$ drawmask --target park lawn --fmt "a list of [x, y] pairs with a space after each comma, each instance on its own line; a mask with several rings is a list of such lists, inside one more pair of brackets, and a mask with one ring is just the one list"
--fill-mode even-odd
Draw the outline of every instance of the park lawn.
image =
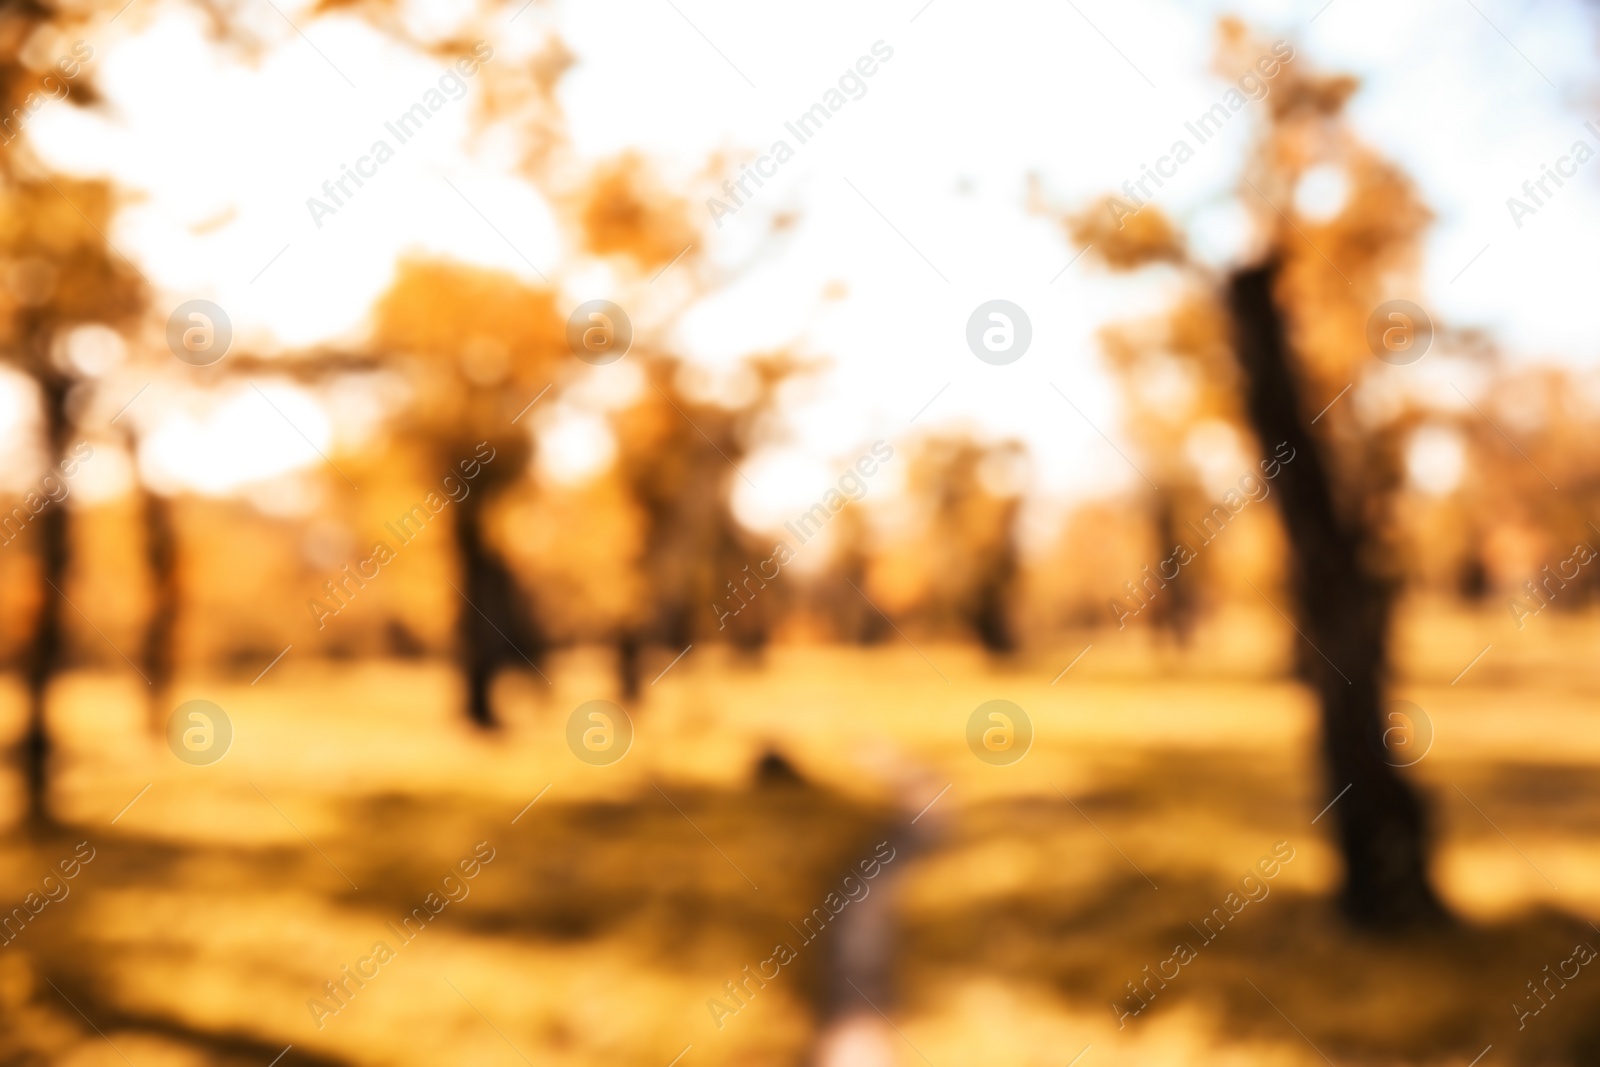
[[[1600, 743], [1581, 631], [1568, 658], [1508, 646], [1452, 687], [1450, 678], [1489, 638], [1465, 623], [1440, 638], [1466, 648], [1417, 652], [1395, 690], [1433, 717], [1434, 747], [1409, 772], [1431, 799], [1439, 840], [1436, 877], [1461, 927], [1389, 940], [1350, 933], [1328, 904], [1337, 877], [1308, 694], [1282, 675], [1288, 648], [1264, 626], [1257, 654], [1170, 655], [1132, 638], [1093, 634], [1053, 655], [994, 665], [970, 649], [930, 644], [773, 650], [759, 665], [699, 647], [646, 691], [627, 758], [604, 768], [581, 763], [565, 748], [566, 715], [583, 700], [613, 695], [601, 655], [560, 656], [546, 673], [502, 680], [506, 727], [487, 736], [460, 725], [454, 676], [438, 663], [284, 661], [262, 680], [186, 678], [173, 699], [213, 699], [235, 720], [233, 750], [209, 768], [178, 763], [148, 728], [140, 691], [121, 673], [75, 673], [58, 686], [55, 720], [63, 755], [56, 804], [71, 828], [38, 842], [7, 836], [0, 894], [9, 909], [82, 840], [97, 851], [70, 887], [0, 952], [0, 1062], [195, 1064], [295, 1064], [669, 1064], [782, 1064], [807, 1062], [829, 958], [828, 931], [719, 1028], [707, 1006], [745, 966], [759, 963], [881, 841], [902, 836], [921, 808], [925, 845], [897, 871], [897, 997], [888, 1009], [900, 1063], [1065, 1064], [1089, 1046], [1081, 1064], [1466, 1064], [1492, 1043], [1486, 1063], [1594, 1063], [1600, 1056], [1600, 982], [1586, 968], [1520, 1029], [1512, 1004], [1594, 932], [1585, 919], [1600, 888]], [[1025, 759], [1008, 767], [981, 763], [965, 746], [966, 719], [978, 704], [999, 697], [1026, 708], [1037, 735]], [[1255, 900], [1208, 940], [1195, 929], [1275, 847], [1293, 852]], [[411, 942], [394, 931], [458, 865], [486, 848], [494, 855]], [[336, 1013], [307, 1004], [383, 941], [393, 953]], [[1114, 1012], [1182, 940], [1198, 950], [1135, 1016]], [[799, 776], [756, 772], [765, 753], [780, 752]]]

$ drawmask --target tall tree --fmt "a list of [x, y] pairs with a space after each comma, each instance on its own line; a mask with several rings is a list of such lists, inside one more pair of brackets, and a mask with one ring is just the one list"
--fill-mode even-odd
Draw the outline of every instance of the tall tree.
[[[94, 16], [93, 10], [68, 10], [34, 2], [9, 5], [0, 21], [0, 107], [5, 119], [0, 154], [0, 253], [8, 264], [7, 283], [0, 294], [0, 357], [35, 383], [38, 401], [39, 449], [48, 468], [58, 473], [71, 461], [76, 432], [71, 401], [76, 381], [70, 366], [61, 358], [60, 343], [73, 328], [89, 325], [127, 326], [139, 312], [146, 298], [142, 275], [110, 247], [105, 236], [115, 200], [106, 183], [77, 181], [49, 173], [27, 146], [26, 123], [63, 81], [70, 82], [67, 100], [80, 105], [95, 99], [86, 63], [94, 50], [73, 38]], [[30, 822], [48, 822], [47, 778], [51, 748], [47, 715], [50, 686], [65, 657], [64, 602], [72, 550], [68, 509], [58, 502], [40, 507], [33, 522], [40, 588], [26, 659], [28, 715], [19, 750]]]
[[985, 442], [959, 432], [929, 436], [913, 446], [907, 460], [906, 493], [910, 523], [879, 547], [872, 571], [873, 601], [891, 617], [912, 616], [925, 628], [948, 638], [977, 640], [989, 653], [1002, 654], [1013, 651], [1017, 642], [1011, 611], [1016, 602], [1019, 567], [1018, 523], [1021, 507], [1023, 451], [1017, 441]]
[[1424, 811], [1416, 793], [1383, 757], [1384, 695], [1393, 600], [1391, 584], [1370, 564], [1371, 546], [1377, 538], [1370, 519], [1342, 505], [1335, 494], [1327, 451], [1310, 424], [1314, 411], [1300, 382], [1282, 299], [1274, 290], [1280, 268], [1271, 262], [1235, 273], [1228, 282], [1227, 300], [1245, 384], [1244, 408], [1260, 442], [1287, 442], [1296, 457], [1294, 470], [1279, 482], [1276, 498], [1288, 534], [1295, 613], [1318, 655], [1303, 658], [1320, 701], [1322, 750], [1332, 792], [1338, 797], [1335, 818], [1346, 874], [1342, 903], [1356, 920], [1375, 925], [1393, 925], [1436, 916], [1442, 912], [1428, 881]]
[[779, 606], [791, 595], [761, 575], [761, 563], [773, 555], [771, 546], [744, 529], [734, 516], [730, 498], [746, 457], [771, 431], [780, 386], [802, 366], [782, 353], [756, 359], [749, 363], [755, 386], [742, 402], [729, 405], [691, 398], [679, 387], [680, 362], [660, 355], [645, 360], [649, 383], [636, 405], [619, 413], [616, 426], [622, 477], [644, 518], [646, 551], [640, 564], [648, 607], [642, 618], [631, 619], [617, 634], [620, 689], [630, 699], [639, 693], [641, 652], [652, 643], [679, 651], [700, 637], [721, 637], [748, 653], [760, 650], [769, 640]]
[[1319, 702], [1326, 793], [1346, 870], [1340, 903], [1355, 922], [1376, 928], [1426, 921], [1444, 914], [1427, 875], [1428, 837], [1424, 806], [1384, 748], [1389, 626], [1397, 580], [1390, 547], [1406, 417], [1339, 398], [1369, 382], [1381, 390], [1394, 368], [1376, 359], [1366, 340], [1368, 318], [1386, 300], [1408, 294], [1428, 213], [1407, 178], [1360, 141], [1341, 118], [1355, 80], [1313, 72], [1281, 41], [1272, 47], [1225, 20], [1216, 68], [1244, 106], [1248, 89], [1266, 120], [1249, 157], [1238, 197], [1256, 225], [1251, 265], [1220, 275], [1191, 258], [1181, 234], [1153, 204], [1113, 198], [1067, 221], [1076, 246], [1090, 243], [1112, 268], [1128, 270], [1159, 264], [1178, 269], [1188, 289], [1166, 318], [1146, 325], [1133, 344], [1183, 361], [1211, 399], [1211, 417], [1233, 423], [1266, 454], [1293, 455], [1271, 488], [1286, 533], [1292, 612], [1311, 649], [1300, 657]]
[[472, 722], [488, 727], [497, 721], [490, 702], [490, 685], [500, 668], [526, 666], [538, 672], [547, 643], [536, 616], [494, 538], [492, 519], [501, 496], [528, 471], [533, 441], [518, 412], [551, 384], [557, 362], [567, 358], [565, 326], [551, 289], [527, 286], [506, 274], [433, 261], [403, 263], [395, 284], [377, 306], [373, 350], [392, 359], [410, 378], [416, 399], [405, 420], [440, 479], [474, 470], [466, 495], [451, 507], [459, 568], [458, 655], [466, 683], [466, 711]]

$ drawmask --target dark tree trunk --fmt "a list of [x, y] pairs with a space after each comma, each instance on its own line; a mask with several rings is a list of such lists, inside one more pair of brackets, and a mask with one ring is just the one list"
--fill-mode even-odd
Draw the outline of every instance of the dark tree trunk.
[[616, 648], [619, 689], [624, 700], [631, 703], [637, 700], [640, 695], [642, 638], [636, 630], [628, 629], [617, 639]]
[[890, 633], [889, 624], [864, 598], [860, 591], [868, 587], [868, 560], [864, 552], [857, 548], [847, 546], [845, 559], [841, 565], [840, 575], [848, 584], [833, 582], [823, 588], [824, 606], [836, 617], [839, 634], [850, 643], [863, 646], [880, 644]]
[[976, 562], [977, 576], [974, 585], [963, 600], [960, 610], [965, 622], [988, 653], [998, 655], [1008, 654], [1016, 650], [1016, 640], [1008, 608], [1015, 599], [1015, 585], [1018, 568], [1015, 539], [1018, 505], [1013, 501], [1006, 507], [1002, 524], [1004, 532], [1002, 541], [992, 548], [984, 549]]
[[[48, 793], [51, 750], [47, 713], [50, 684], [61, 667], [63, 647], [61, 608], [70, 554], [68, 519], [64, 502], [48, 502], [36, 518], [41, 584], [39, 606], [26, 668], [29, 708], [21, 749], [28, 822], [38, 828], [51, 822]], [[40, 381], [46, 446], [53, 465], [65, 455], [68, 446], [69, 422], [66, 411], [67, 382], [51, 375]]]
[[1007, 608], [1010, 600], [1010, 577], [1003, 573], [986, 577], [980, 584], [968, 613], [968, 623], [987, 652], [998, 655], [1013, 652], [1016, 646]]
[[1331, 471], [1307, 421], [1290, 350], [1285, 320], [1274, 298], [1275, 264], [1234, 274], [1227, 292], [1238, 358], [1246, 386], [1245, 409], [1265, 455], [1285, 446], [1293, 458], [1273, 487], [1289, 540], [1295, 615], [1315, 653], [1307, 657], [1321, 709], [1322, 747], [1330, 802], [1349, 786], [1330, 810], [1346, 870], [1341, 902], [1348, 915], [1361, 926], [1389, 927], [1438, 918], [1444, 914], [1427, 878], [1427, 832], [1424, 808], [1418, 796], [1383, 757], [1381, 721], [1391, 594], [1363, 557], [1364, 535], [1360, 519], [1340, 516]]
[[[1170, 633], [1179, 648], [1187, 648], [1192, 635], [1196, 606], [1191, 577], [1186, 573], [1180, 573], [1176, 578], [1169, 580], [1162, 590], [1163, 595], [1154, 599], [1150, 605], [1153, 624], [1160, 630]], [[1167, 551], [1177, 544], [1176, 503], [1171, 491], [1161, 491], [1156, 504], [1156, 530], [1157, 542], [1162, 551]]]
[[151, 609], [146, 625], [142, 655], [150, 686], [149, 719], [152, 729], [160, 731], [174, 671], [175, 659], [174, 642], [180, 599], [178, 583], [177, 552], [171, 502], [157, 493], [145, 489], [142, 501], [142, 519], [144, 528], [146, 561], [151, 589]]
[[472, 722], [485, 728], [497, 725], [490, 699], [490, 688], [495, 674], [501, 667], [522, 662], [537, 671], [545, 644], [521, 598], [515, 577], [487, 541], [480, 495], [474, 493], [458, 504], [455, 533], [463, 580], [462, 590], [468, 602], [461, 605], [458, 628], [460, 662], [467, 684], [467, 713]]

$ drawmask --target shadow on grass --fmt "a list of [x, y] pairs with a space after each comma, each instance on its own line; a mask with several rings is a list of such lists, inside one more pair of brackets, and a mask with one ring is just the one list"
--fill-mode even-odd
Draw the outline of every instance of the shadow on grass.
[[[78, 897], [153, 894], [181, 907], [186, 893], [203, 892], [216, 898], [311, 897], [338, 910], [304, 917], [284, 903], [285, 921], [323, 923], [338, 943], [377, 931], [411, 913], [481, 841], [496, 850], [459, 902], [438, 917], [450, 930], [512, 945], [572, 945], [619, 936], [668, 970], [700, 968], [734, 974], [743, 963], [769, 956], [775, 939], [795, 939], [788, 924], [805, 916], [872, 847], [890, 814], [800, 781], [758, 783], [740, 792], [710, 791], [664, 781], [624, 801], [563, 804], [547, 796], [511, 824], [511, 815], [463, 798], [386, 795], [349, 803], [339, 832], [316, 843], [361, 889], [353, 889], [314, 848], [178, 845], [122, 835], [96, 840], [98, 854], [63, 905], [48, 907], [0, 961], [0, 1036], [0, 1064], [61, 1062], [63, 1049], [110, 1034], [133, 1033], [198, 1054], [197, 1062], [265, 1066], [290, 1042], [295, 1063], [335, 1065], [346, 1061], [304, 1055], [294, 1032], [284, 1032], [274, 1048], [257, 1034], [199, 1031], [182, 1007], [183, 990], [161, 990], [154, 998], [171, 1012], [151, 1011], [148, 991], [131, 1003], [124, 990], [129, 973], [148, 986], [176, 965], [230, 966], [205, 925], [144, 916], [114, 932], [95, 929]], [[305, 998], [319, 993], [292, 952], [269, 952], [270, 962], [236, 963], [260, 995], [299, 1011]], [[44, 871], [84, 835], [63, 827], [60, 836], [12, 848], [18, 869]], [[819, 998], [817, 962], [802, 958], [792, 976], [808, 1002]], [[259, 938], [270, 949], [270, 927]]]
[[[1082, 813], [1063, 801], [1000, 802], [968, 810], [948, 846], [1022, 855], [1047, 852], [1062, 869], [1093, 869], [1089, 876], [1015, 880], [1000, 891], [942, 903], [931, 893], [907, 917], [898, 971], [910, 1005], [935, 1011], [935, 991], [950, 977], [981, 975], [1051, 990], [1076, 1009], [1103, 1013], [1107, 1023], [1135, 1030], [1182, 1005], [1199, 1011], [1222, 1037], [1309, 1042], [1336, 1064], [1472, 1061], [1492, 1043], [1496, 1063], [1593, 1065], [1600, 1062], [1600, 962], [1579, 968], [1567, 962], [1578, 945], [1600, 947], [1600, 933], [1587, 920], [1544, 907], [1487, 924], [1460, 921], [1435, 929], [1383, 936], [1353, 929], [1327, 900], [1281, 879], [1262, 883], [1268, 895], [1244, 905], [1239, 881], [1257, 858], [1240, 852], [1239, 839], [1259, 839], [1262, 855], [1279, 839], [1301, 840], [1329, 826], [1308, 827], [1302, 819], [1304, 783], [1209, 752], [1203, 760], [1158, 753], [1113, 787], [1076, 798]], [[1565, 769], [1476, 763], [1450, 770], [1513, 839], [1547, 819], [1552, 804], [1569, 804], [1558, 825], [1579, 839], [1600, 828], [1600, 781]], [[1426, 786], [1457, 839], [1501, 838], [1452, 790]], [[1222, 812], [1230, 834], [1217, 850], [1235, 859], [1198, 863], [1195, 832], [1214, 825]], [[1142, 841], [1137, 861], [1159, 890], [1099, 835], [1116, 842]], [[1160, 824], [1170, 855], [1150, 855], [1150, 824]], [[1508, 848], [1505, 863], [1526, 862]], [[1563, 965], [1569, 978], [1550, 978]]]

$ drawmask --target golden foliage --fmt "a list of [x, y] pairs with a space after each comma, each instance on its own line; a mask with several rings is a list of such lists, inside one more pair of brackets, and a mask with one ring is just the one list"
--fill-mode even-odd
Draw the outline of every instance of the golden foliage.
[[412, 259], [399, 265], [396, 280], [375, 308], [374, 342], [377, 347], [468, 363], [475, 346], [486, 340], [503, 344], [515, 367], [543, 367], [567, 354], [564, 321], [551, 290], [527, 286], [509, 274], [442, 261]]
[[871, 585], [885, 611], [915, 613], [927, 629], [948, 634], [972, 633], [997, 646], [1010, 642], [1008, 608], [1013, 598], [1018, 552], [1015, 533], [1024, 458], [1021, 446], [1013, 440], [990, 444], [959, 434], [942, 434], [922, 441], [908, 459], [907, 492], [913, 512], [911, 523], [873, 561]]
[[620, 628], [647, 623], [649, 589], [641, 565], [645, 550], [646, 516], [614, 468], [608, 475], [575, 487], [545, 487], [523, 490], [504, 512], [500, 541], [507, 554], [528, 576], [541, 618], [556, 640], [578, 642], [603, 640]]
[[1188, 259], [1181, 234], [1160, 210], [1150, 205], [1129, 214], [1133, 207], [1113, 197], [1106, 197], [1081, 213], [1066, 217], [1065, 226], [1075, 248], [1090, 244], [1096, 254], [1115, 270], [1129, 270], [1160, 262], [1183, 263]]
[[116, 203], [107, 183], [59, 178], [42, 182], [24, 181], [0, 190], [0, 245], [6, 284], [0, 288], [0, 341], [16, 345], [38, 323], [104, 322], [115, 325], [131, 319], [142, 307], [143, 285], [135, 270], [110, 249], [102, 236]]
[[632, 260], [643, 271], [667, 265], [697, 239], [697, 231], [691, 220], [689, 202], [665, 192], [642, 158], [634, 153], [627, 153], [598, 165], [585, 184], [579, 214], [584, 250], [599, 256], [619, 255]]

